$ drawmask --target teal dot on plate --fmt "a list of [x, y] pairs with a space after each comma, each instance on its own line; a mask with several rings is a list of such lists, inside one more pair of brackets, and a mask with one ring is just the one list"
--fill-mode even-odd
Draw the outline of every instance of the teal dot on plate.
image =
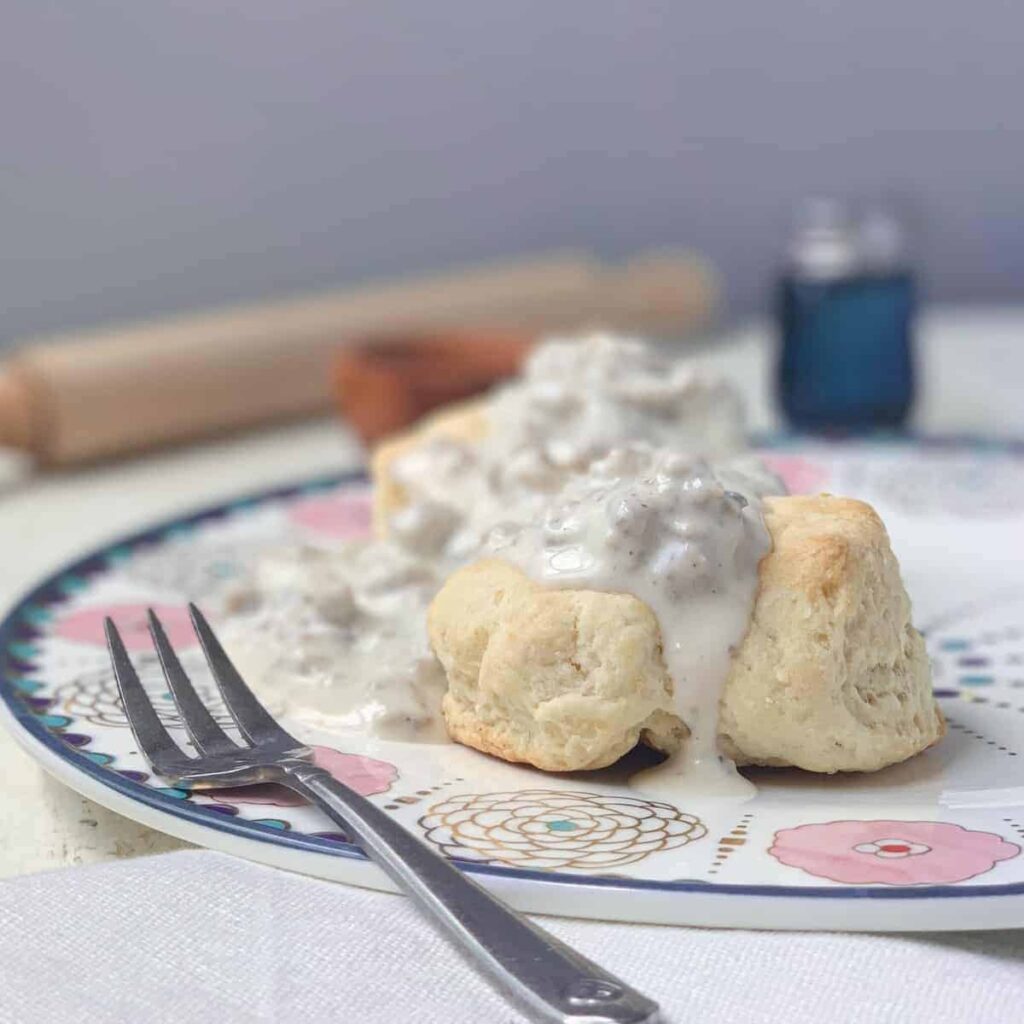
[[189, 795], [188, 791], [174, 787], [154, 787], [154, 791], [175, 799], [182, 800], [187, 799]]
[[53, 618], [53, 612], [47, 608], [40, 606], [28, 606], [22, 611], [22, 616], [25, 621], [33, 625], [43, 625]]
[[548, 822], [547, 826], [549, 830], [559, 832], [564, 832], [573, 831], [579, 827], [574, 822], [566, 820], [555, 820], [557, 821]]
[[968, 649], [970, 645], [967, 640], [951, 638], [941, 641], [940, 648], [945, 651], [960, 651]]
[[64, 728], [71, 723], [70, 717], [59, 715], [39, 715], [36, 720], [45, 727], [49, 729], [57, 729]]
[[85, 752], [84, 756], [95, 763], [102, 766], [108, 765], [114, 761], [114, 757], [108, 754], [96, 752]]
[[253, 823], [277, 830], [286, 830], [290, 828], [289, 823], [280, 819], [271, 819], [265, 818], [263, 819], [255, 819]]
[[31, 660], [38, 656], [40, 648], [30, 643], [20, 642], [11, 642], [8, 646], [8, 651], [16, 658], [26, 660]]

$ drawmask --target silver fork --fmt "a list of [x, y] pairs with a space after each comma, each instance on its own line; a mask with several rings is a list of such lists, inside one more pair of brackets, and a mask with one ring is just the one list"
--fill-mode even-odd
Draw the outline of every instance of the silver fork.
[[390, 816], [312, 762], [312, 751], [288, 734], [258, 701], [230, 661], [204, 616], [195, 605], [189, 605], [192, 623], [222, 697], [246, 743], [240, 746], [219, 727], [193, 687], [155, 614], [149, 611], [149, 628], [169, 689], [196, 751], [195, 758], [186, 754], [165, 729], [145, 692], [112, 619], [105, 620], [107, 642], [124, 709], [140, 750], [153, 768], [175, 786], [188, 789], [239, 786], [271, 782], [290, 787], [321, 808], [460, 946], [491, 981], [535, 1020], [563, 1024], [652, 1024], [659, 1019], [658, 1005], [511, 909], [394, 821]]

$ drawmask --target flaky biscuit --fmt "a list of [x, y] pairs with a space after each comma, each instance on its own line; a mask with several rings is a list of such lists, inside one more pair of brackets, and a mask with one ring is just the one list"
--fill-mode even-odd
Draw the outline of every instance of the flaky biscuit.
[[486, 400], [475, 399], [446, 406], [422, 420], [408, 431], [381, 442], [373, 451], [370, 462], [373, 485], [372, 523], [374, 535], [380, 539], [386, 539], [390, 517], [406, 505], [407, 498], [403, 489], [391, 472], [395, 461], [433, 438], [446, 438], [458, 441], [475, 442], [484, 438], [490, 430], [486, 412]]
[[[765, 516], [774, 548], [760, 563], [758, 592], [747, 635], [735, 654], [720, 704], [719, 745], [740, 764], [790, 765], [817, 772], [872, 771], [906, 759], [940, 739], [946, 726], [933, 697], [923, 639], [910, 623], [910, 606], [883, 523], [869, 505], [849, 499], [822, 496], [768, 498]], [[672, 713], [671, 684], [662, 656], [659, 624], [650, 609], [633, 595], [544, 588], [504, 561], [485, 560], [455, 572], [433, 601], [428, 619], [431, 643], [448, 676], [443, 708], [449, 734], [458, 741], [503, 758], [554, 771], [600, 768], [614, 762], [641, 740], [669, 752], [685, 741], [686, 730]]]

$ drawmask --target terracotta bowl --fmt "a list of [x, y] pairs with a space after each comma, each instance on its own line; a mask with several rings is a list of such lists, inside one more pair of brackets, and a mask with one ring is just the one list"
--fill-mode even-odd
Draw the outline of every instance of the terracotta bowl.
[[366, 444], [371, 444], [389, 434], [402, 430], [435, 408], [482, 393], [500, 381], [516, 374], [524, 357], [535, 340], [533, 335], [516, 332], [460, 329], [447, 331], [411, 332], [367, 336], [339, 351], [334, 364], [334, 391], [341, 411]]

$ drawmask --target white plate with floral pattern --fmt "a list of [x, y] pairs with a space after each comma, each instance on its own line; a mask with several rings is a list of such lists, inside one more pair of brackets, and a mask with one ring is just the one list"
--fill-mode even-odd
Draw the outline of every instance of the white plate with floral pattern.
[[[820, 777], [796, 771], [750, 771], [758, 796], [748, 801], [688, 798], [678, 804], [642, 799], [624, 784], [630, 763], [600, 772], [553, 775], [501, 762], [457, 745], [408, 744], [324, 734], [287, 721], [288, 728], [316, 746], [319, 761], [520, 909], [626, 921], [788, 929], [905, 930], [1024, 927], [1024, 455], [1021, 445], [883, 442], [834, 444], [775, 441], [766, 452], [796, 491], [830, 490], [871, 500], [886, 519], [933, 661], [936, 692], [951, 725], [948, 737], [932, 751], [878, 774]], [[180, 727], [145, 632], [143, 611], [154, 605], [195, 677], [203, 679], [202, 663], [183, 606], [210, 594], [266, 547], [290, 538], [326, 543], [367, 533], [369, 502], [365, 479], [354, 475], [269, 492], [153, 527], [80, 559], [27, 594], [0, 626], [0, 713], [12, 733], [43, 766], [77, 791], [133, 819], [198, 844], [323, 878], [388, 889], [385, 877], [322, 814], [276, 786], [190, 794], [166, 785], [139, 756], [118, 701], [103, 641], [102, 618], [114, 615], [168, 726]]]

